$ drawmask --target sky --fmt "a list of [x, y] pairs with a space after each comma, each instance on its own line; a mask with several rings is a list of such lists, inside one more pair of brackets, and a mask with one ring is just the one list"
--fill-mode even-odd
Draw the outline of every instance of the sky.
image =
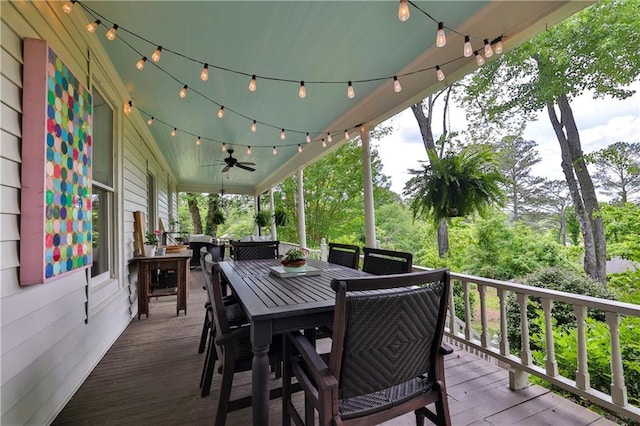
[[[593, 99], [592, 94], [584, 94], [574, 100], [571, 104], [580, 135], [583, 152], [590, 153], [601, 149], [617, 141], [640, 142], [640, 93], [636, 93], [624, 101], [611, 98]], [[417, 122], [411, 110], [407, 109], [388, 120], [384, 125], [393, 125], [394, 130], [392, 134], [378, 141], [371, 142], [378, 149], [383, 165], [383, 173], [391, 178], [391, 190], [401, 194], [405, 183], [410, 177], [407, 169], [420, 167], [419, 161], [427, 158]], [[526, 140], [533, 140], [538, 143], [537, 149], [543, 161], [533, 167], [533, 174], [551, 179], [564, 179], [561, 167], [560, 148], [545, 110], [540, 112], [537, 120], [528, 124], [523, 136]], [[466, 124], [464, 112], [456, 107], [451, 112], [451, 130], [465, 130]], [[436, 124], [434, 134], [435, 139], [441, 132], [441, 126]], [[636, 82], [630, 87], [640, 92], [640, 82]], [[436, 116], [435, 122], [441, 121], [442, 113]]]

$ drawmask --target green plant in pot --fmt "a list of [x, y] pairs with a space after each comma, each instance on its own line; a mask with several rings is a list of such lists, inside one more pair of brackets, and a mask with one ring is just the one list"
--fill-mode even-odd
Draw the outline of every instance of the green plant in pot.
[[278, 209], [274, 213], [274, 219], [276, 226], [283, 227], [288, 223], [288, 215], [286, 211]]
[[223, 211], [219, 209], [217, 209], [213, 212], [212, 217], [212, 223], [216, 225], [222, 225], [225, 223], [226, 219]]
[[294, 272], [305, 271], [307, 262], [306, 257], [306, 253], [300, 249], [292, 248], [286, 252], [284, 257], [281, 262], [286, 272]]
[[271, 216], [269, 211], [260, 211], [255, 215], [254, 220], [255, 223], [260, 229], [269, 225]]

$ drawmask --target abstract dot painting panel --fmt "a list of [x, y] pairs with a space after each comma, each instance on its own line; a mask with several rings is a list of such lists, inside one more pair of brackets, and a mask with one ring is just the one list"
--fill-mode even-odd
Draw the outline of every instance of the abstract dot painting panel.
[[47, 81], [45, 164], [45, 223], [44, 279], [50, 279], [71, 271], [89, 266], [92, 262], [92, 216], [91, 195], [92, 139], [93, 116], [92, 111], [92, 96], [55, 54], [53, 50], [48, 48]]

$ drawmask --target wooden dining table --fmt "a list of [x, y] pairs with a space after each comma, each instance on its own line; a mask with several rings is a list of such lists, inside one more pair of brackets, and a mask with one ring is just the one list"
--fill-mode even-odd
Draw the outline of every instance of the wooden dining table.
[[220, 262], [221, 270], [241, 304], [250, 322], [253, 355], [252, 368], [252, 405], [254, 425], [267, 425], [269, 412], [269, 365], [268, 354], [273, 335], [301, 329], [309, 330], [319, 326], [332, 324], [335, 301], [335, 294], [330, 285], [332, 279], [362, 276], [367, 274], [361, 271], [317, 260], [308, 260], [308, 265], [321, 270], [320, 275], [309, 275], [303, 274], [294, 277], [282, 278], [270, 272], [270, 267], [281, 265], [277, 259], [261, 260], [229, 261]]

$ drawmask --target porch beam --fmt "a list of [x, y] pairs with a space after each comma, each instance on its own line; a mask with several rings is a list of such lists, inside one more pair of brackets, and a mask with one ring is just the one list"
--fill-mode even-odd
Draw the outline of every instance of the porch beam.
[[373, 185], [369, 131], [364, 125], [360, 127], [360, 133], [362, 145], [363, 179], [364, 208], [365, 226], [365, 246], [370, 247], [376, 247], [375, 214], [373, 192]]

